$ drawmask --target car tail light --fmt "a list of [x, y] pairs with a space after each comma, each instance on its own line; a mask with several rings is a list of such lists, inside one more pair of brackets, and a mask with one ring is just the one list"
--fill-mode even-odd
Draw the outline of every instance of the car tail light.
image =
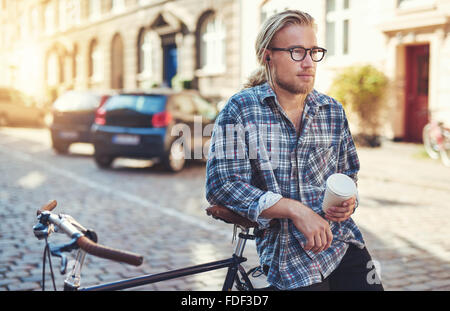
[[96, 110], [95, 123], [96, 124], [101, 125], [105, 125], [106, 123], [106, 110], [102, 107], [101, 106]]
[[106, 123], [106, 111], [103, 107], [107, 100], [110, 96], [109, 95], [105, 95], [101, 97], [99, 105], [96, 111], [95, 121], [93, 121], [97, 124], [101, 125], [105, 125]]
[[152, 120], [152, 125], [155, 127], [165, 127], [169, 125], [169, 124], [172, 120], [172, 116], [169, 112], [165, 111], [163, 112], [157, 113], [153, 115]]
[[99, 104], [99, 108], [103, 106], [106, 102], [107, 100], [110, 96], [109, 95], [105, 95], [103, 96], [102, 96]]

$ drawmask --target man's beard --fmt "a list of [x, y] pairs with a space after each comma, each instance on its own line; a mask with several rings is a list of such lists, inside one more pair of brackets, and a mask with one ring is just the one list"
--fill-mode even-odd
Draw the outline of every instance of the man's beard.
[[282, 81], [277, 74], [276, 76], [275, 74], [275, 83], [281, 88], [290, 93], [295, 94], [308, 94], [312, 91], [314, 84], [315, 78], [314, 76], [311, 83], [292, 83], [288, 81]]

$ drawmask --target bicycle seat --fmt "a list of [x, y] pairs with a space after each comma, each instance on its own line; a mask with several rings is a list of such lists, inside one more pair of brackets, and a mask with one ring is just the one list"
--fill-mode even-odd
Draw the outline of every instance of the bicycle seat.
[[250, 220], [225, 207], [221, 205], [214, 205], [206, 208], [207, 215], [211, 216], [215, 219], [218, 219], [230, 224], [238, 225], [247, 229], [258, 227], [257, 223]]

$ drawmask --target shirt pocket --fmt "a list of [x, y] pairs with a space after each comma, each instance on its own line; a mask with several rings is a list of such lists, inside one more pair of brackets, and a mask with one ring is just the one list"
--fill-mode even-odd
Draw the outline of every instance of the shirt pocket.
[[308, 155], [307, 161], [303, 171], [303, 179], [305, 183], [318, 187], [325, 187], [325, 183], [327, 178], [332, 174], [336, 172], [337, 168], [337, 158], [336, 147], [333, 145], [325, 147], [316, 147], [311, 149]]

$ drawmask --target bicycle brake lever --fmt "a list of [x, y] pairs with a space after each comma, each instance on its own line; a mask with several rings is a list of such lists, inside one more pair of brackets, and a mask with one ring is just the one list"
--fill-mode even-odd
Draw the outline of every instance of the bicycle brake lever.
[[40, 240], [41, 240], [48, 237], [51, 233], [55, 232], [53, 224], [47, 225], [49, 226], [39, 223], [33, 226], [33, 232], [36, 238], [37, 238]]
[[61, 266], [60, 271], [63, 276], [66, 272], [67, 266], [67, 256], [62, 252], [69, 252], [80, 247], [76, 244], [78, 237], [77, 237], [73, 239], [69, 243], [61, 245], [57, 245], [53, 246], [49, 244], [49, 249], [52, 256], [59, 257], [61, 258]]

